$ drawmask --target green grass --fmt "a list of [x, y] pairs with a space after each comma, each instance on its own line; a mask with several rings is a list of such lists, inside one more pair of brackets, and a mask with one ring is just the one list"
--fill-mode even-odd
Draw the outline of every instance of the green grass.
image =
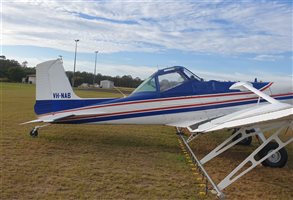
[[[18, 125], [21, 123], [35, 118], [33, 107], [35, 99], [35, 91], [34, 86], [30, 85], [7, 83], [1, 83], [1, 194], [1, 199], [88, 199], [115, 199], [119, 198], [128, 199], [195, 199], [196, 192], [191, 173], [179, 148], [177, 139], [173, 128], [158, 126], [133, 126], [75, 125], [52, 125], [40, 130], [39, 138], [31, 138], [28, 134], [34, 125]], [[83, 97], [108, 97], [118, 95], [111, 93], [98, 93], [94, 91], [77, 91], [77, 94]]]
[[[183, 155], [180, 150], [174, 128], [161, 126], [107, 125], [52, 125], [40, 130], [38, 138], [31, 138], [28, 134], [34, 125], [18, 125], [23, 122], [35, 119], [33, 108], [35, 97], [35, 89], [33, 85], [29, 85], [9, 83], [0, 83], [1, 127], [1, 160], [0, 164], [1, 174], [1, 182], [0, 199], [199, 199], [198, 192], [202, 190], [196, 187], [193, 175]], [[289, 158], [288, 166], [281, 169], [273, 169], [259, 166], [224, 191], [229, 199], [293, 199], [292, 187], [293, 177], [293, 148], [291, 144], [288, 148]], [[252, 147], [237, 146], [226, 152], [206, 165], [208, 172], [217, 182], [227, 174], [251, 152], [256, 146], [255, 140]], [[228, 136], [229, 132], [218, 134], [208, 134], [201, 137], [192, 146], [198, 156], [202, 157]], [[119, 94], [103, 92], [76, 90], [77, 94], [82, 97], [120, 97]], [[206, 199], [215, 199], [215, 195], [209, 195]]]

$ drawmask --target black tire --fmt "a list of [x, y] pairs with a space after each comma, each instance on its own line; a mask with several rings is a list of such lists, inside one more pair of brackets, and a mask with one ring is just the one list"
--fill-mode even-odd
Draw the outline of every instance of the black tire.
[[[285, 166], [287, 162], [288, 158], [288, 156], [287, 152], [285, 148], [282, 148], [274, 154], [273, 155], [262, 162], [262, 165], [268, 167], [277, 168], [281, 168]], [[279, 145], [275, 142], [269, 142], [258, 154], [259, 158], [261, 159], [273, 150], [277, 148], [278, 148]]]
[[[242, 140], [235, 145], [238, 145], [249, 146], [251, 144], [252, 140], [252, 136], [250, 136]], [[232, 140], [233, 141], [234, 141], [241, 137], [241, 133], [239, 133], [239, 134], [235, 136]], [[246, 130], [246, 133], [249, 133], [254, 132], [254, 129], [249, 129], [251, 130]], [[240, 129], [234, 129], [234, 132], [233, 130], [232, 135], [239, 130]]]
[[38, 130], [34, 130], [34, 128], [31, 132], [30, 130], [30, 136], [33, 137], [37, 137], [38, 135]]

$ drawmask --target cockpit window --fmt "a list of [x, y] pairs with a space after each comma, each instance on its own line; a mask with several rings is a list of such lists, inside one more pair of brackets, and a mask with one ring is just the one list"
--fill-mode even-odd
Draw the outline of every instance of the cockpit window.
[[143, 92], [156, 92], [156, 84], [155, 79], [154, 77], [150, 77], [147, 79], [133, 91], [133, 95], [134, 93]]
[[172, 72], [174, 73], [169, 73], [161, 75], [158, 78], [160, 87], [160, 91], [162, 92], [172, 88], [179, 85], [187, 79], [179, 73], [177, 72]]
[[201, 78], [200, 78], [196, 75], [191, 72], [185, 68], [184, 67], [184, 71], [183, 69], [185, 75], [187, 75], [190, 79], [195, 80], [193, 79], [197, 80], [201, 80]]

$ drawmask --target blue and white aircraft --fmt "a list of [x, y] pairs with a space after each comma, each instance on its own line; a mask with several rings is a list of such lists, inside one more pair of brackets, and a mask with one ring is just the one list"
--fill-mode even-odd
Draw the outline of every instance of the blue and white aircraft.
[[[37, 119], [26, 123], [40, 122], [48, 123], [42, 126], [36, 126], [29, 134], [34, 137], [38, 135], [38, 129], [48, 124], [157, 124], [177, 127], [177, 133], [181, 133], [180, 128], [187, 128], [190, 133], [189, 138], [185, 139], [181, 134], [180, 136], [201, 170], [208, 179], [219, 196], [223, 196], [222, 190], [262, 162], [263, 166], [282, 167], [287, 163], [287, 153], [284, 147], [293, 141], [292, 135], [288, 140], [284, 141], [278, 137], [285, 131], [292, 128], [293, 109], [292, 105], [293, 95], [292, 82], [280, 90], [271, 82], [235, 82], [205, 81], [184, 67], [177, 66], [159, 70], [148, 78], [127, 97], [119, 98], [80, 98], [73, 91], [63, 68], [62, 60], [58, 59], [39, 64], [36, 68], [36, 94], [35, 113], [39, 115]], [[249, 144], [254, 134], [260, 140], [260, 146], [237, 167], [219, 184], [215, 184], [203, 168], [203, 164], [240, 142]], [[225, 129], [234, 129], [233, 135], [202, 159], [198, 160], [187, 144], [203, 133], [212, 132]], [[262, 132], [278, 130], [267, 138]], [[250, 167], [242, 169], [249, 162]]]

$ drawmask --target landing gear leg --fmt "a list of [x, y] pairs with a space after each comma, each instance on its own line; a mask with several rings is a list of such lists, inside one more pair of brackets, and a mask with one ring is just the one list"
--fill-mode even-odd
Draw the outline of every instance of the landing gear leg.
[[[250, 137], [245, 138], [239, 142], [238, 141], [237, 145], [241, 145], [248, 146], [251, 144], [252, 140], [252, 136], [248, 136]], [[248, 129], [246, 130], [242, 130], [247, 134], [249, 134], [255, 132], [255, 129]], [[242, 133], [239, 133], [239, 134], [235, 136], [232, 140], [233, 141], [238, 140], [236, 139], [240, 138]], [[240, 130], [238, 129], [234, 129], [234, 132], [233, 130], [232, 135], [236, 133], [236, 132]]]
[[176, 128], [176, 134], [179, 135], [183, 134], [183, 132], [181, 128], [177, 127]]
[[46, 126], [50, 125], [51, 124], [47, 124], [40, 126], [36, 126], [31, 130], [29, 134], [30, 134], [31, 137], [37, 137], [38, 135], [38, 129], [39, 129]]

